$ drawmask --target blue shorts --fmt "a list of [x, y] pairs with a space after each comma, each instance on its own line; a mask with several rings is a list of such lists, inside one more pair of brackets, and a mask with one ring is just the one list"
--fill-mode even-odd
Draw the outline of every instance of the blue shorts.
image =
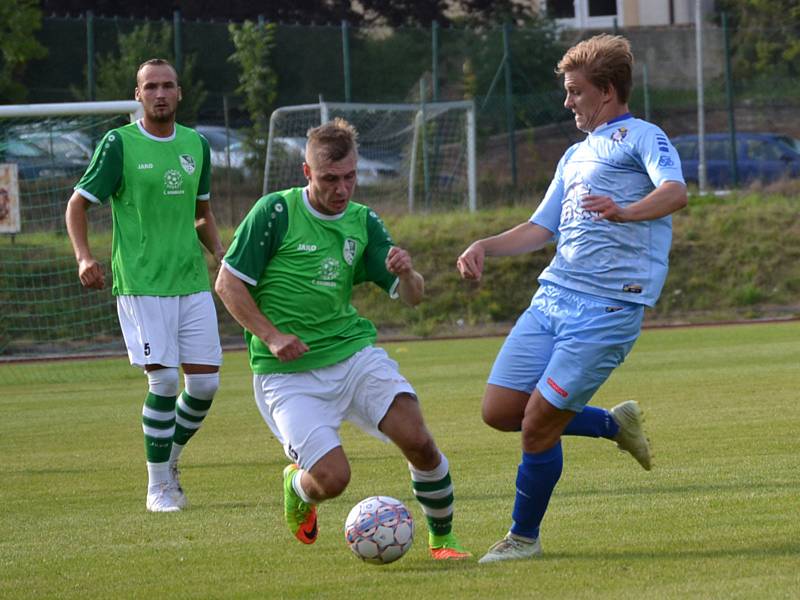
[[496, 359], [488, 380], [490, 384], [530, 393], [536, 387], [550, 404], [560, 409], [581, 412], [593, 395], [615, 368], [623, 362], [639, 335], [644, 311], [644, 306], [580, 293], [552, 284], [542, 284], [535, 294], [529, 307], [520, 317], [506, 339]]

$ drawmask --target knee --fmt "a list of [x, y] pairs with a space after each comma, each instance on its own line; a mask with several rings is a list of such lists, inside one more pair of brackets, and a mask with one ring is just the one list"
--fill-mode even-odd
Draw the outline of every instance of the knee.
[[184, 374], [185, 391], [188, 395], [199, 400], [212, 400], [219, 387], [219, 372], [214, 373], [200, 374]]
[[555, 428], [544, 426], [540, 423], [536, 423], [533, 419], [523, 418], [521, 429], [522, 446], [525, 451], [535, 453], [542, 452], [550, 448], [556, 444], [560, 438], [561, 431]]
[[349, 483], [351, 475], [349, 465], [340, 468], [318, 472], [314, 472], [312, 476], [316, 484], [321, 495], [326, 499], [337, 497], [344, 491]]
[[151, 370], [147, 372], [149, 391], [153, 394], [164, 397], [173, 397], [177, 396], [179, 380], [179, 373], [177, 368], [164, 368]]

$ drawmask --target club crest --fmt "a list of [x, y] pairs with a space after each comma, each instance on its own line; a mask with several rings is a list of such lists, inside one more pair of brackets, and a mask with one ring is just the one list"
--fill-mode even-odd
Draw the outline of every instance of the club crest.
[[620, 128], [613, 132], [611, 136], [611, 139], [616, 142], [620, 142], [624, 140], [628, 133], [628, 129], [624, 127], [620, 127]]
[[194, 159], [191, 155], [186, 154], [182, 154], [179, 158], [181, 166], [187, 173], [191, 175], [196, 169], [196, 165]]

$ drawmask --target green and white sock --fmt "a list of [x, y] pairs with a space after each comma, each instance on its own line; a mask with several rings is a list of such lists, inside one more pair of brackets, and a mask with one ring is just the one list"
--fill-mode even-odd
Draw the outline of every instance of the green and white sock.
[[219, 385], [219, 372], [206, 374], [188, 374], [184, 376], [185, 388], [177, 401], [176, 427], [173, 442], [184, 447], [191, 437], [197, 432], [208, 413], [215, 393]]
[[212, 400], [203, 400], [192, 397], [184, 390], [178, 399], [176, 407], [176, 412], [175, 429], [173, 442], [181, 446], [185, 446], [188, 441], [199, 429], [211, 406]]
[[436, 468], [430, 471], [420, 471], [409, 463], [409, 468], [411, 475], [413, 492], [426, 516], [430, 533], [437, 537], [450, 534], [452, 527], [454, 504], [453, 486], [449, 472], [449, 464], [445, 456], [441, 453], [441, 462]]
[[166, 473], [171, 451], [172, 441], [175, 431], [175, 397], [160, 396], [150, 392], [145, 399], [142, 411], [142, 427], [144, 435], [145, 450], [151, 486], [164, 480], [160, 474], [163, 469]]

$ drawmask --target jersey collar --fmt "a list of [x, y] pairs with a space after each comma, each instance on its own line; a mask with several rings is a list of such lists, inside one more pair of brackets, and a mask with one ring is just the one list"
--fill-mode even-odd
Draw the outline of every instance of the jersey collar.
[[628, 119], [633, 118], [631, 112], [627, 112], [618, 116], [595, 128], [589, 135], [594, 135], [599, 133], [603, 130], [612, 125]]
[[322, 213], [317, 210], [312, 206], [308, 197], [308, 187], [304, 187], [302, 191], [302, 195], [304, 203], [307, 209], [311, 214], [320, 219], [325, 220], [332, 221], [337, 220], [343, 217], [347, 211], [347, 210], [335, 215], [329, 215]]
[[176, 135], [176, 128], [173, 124], [173, 131], [171, 135], [166, 137], [161, 137], [155, 136], [146, 131], [143, 125], [142, 119], [136, 120], [136, 122], [140, 132], [146, 137], [155, 141], [162, 142], [169, 142], [174, 140]]

